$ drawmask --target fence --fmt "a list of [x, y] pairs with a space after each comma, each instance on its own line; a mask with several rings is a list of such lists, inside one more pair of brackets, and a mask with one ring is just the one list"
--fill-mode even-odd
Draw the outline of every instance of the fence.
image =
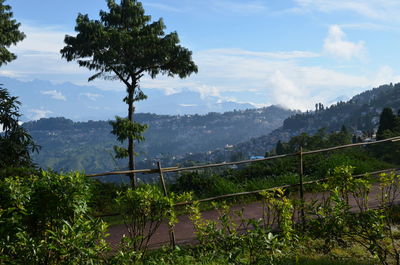
[[[188, 171], [192, 171], [201, 169], [244, 164], [248, 164], [271, 160], [280, 159], [290, 157], [299, 157], [299, 183], [287, 185], [267, 189], [229, 194], [212, 197], [199, 200], [199, 202], [203, 202], [246, 195], [256, 194], [266, 190], [273, 190], [279, 188], [284, 188], [299, 187], [300, 203], [304, 206], [304, 186], [325, 180], [323, 179], [312, 181], [304, 182], [304, 156], [333, 151], [341, 149], [385, 143], [392, 143], [400, 141], [400, 136], [373, 142], [357, 143], [310, 151], [303, 151], [303, 148], [300, 148], [300, 151], [296, 153], [280, 155], [251, 160], [245, 160], [234, 162], [228, 162], [195, 166], [182, 168], [178, 167], [172, 167], [162, 168], [161, 164], [159, 161], [156, 169], [145, 169], [122, 171], [117, 171], [95, 174], [87, 175], [87, 177], [94, 177], [116, 175], [125, 175], [131, 173], [153, 174], [158, 172], [161, 184], [165, 196], [168, 196], [168, 194], [164, 178], [164, 173]], [[377, 174], [390, 171], [396, 171], [399, 169], [389, 169], [375, 172], [369, 172], [369, 174]], [[172, 245], [175, 245], [175, 237], [173, 229], [170, 236]], [[304, 221], [304, 207], [301, 208], [301, 213], [300, 213], [302, 221]], [[177, 206], [186, 205], [193, 202], [182, 202], [175, 205]], [[98, 216], [103, 217], [116, 216], [120, 214], [110, 214]], [[361, 177], [367, 174], [362, 174], [355, 177]]]

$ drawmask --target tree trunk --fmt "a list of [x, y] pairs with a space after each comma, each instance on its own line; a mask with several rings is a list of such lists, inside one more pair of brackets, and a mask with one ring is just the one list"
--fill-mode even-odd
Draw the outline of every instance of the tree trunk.
[[[127, 100], [128, 106], [128, 119], [132, 122], [134, 122], [134, 117], [133, 117], [135, 109], [133, 105], [134, 99], [134, 91], [136, 83], [135, 85], [134, 83], [133, 87], [129, 88], [128, 97], [128, 102]], [[135, 170], [135, 166], [134, 147], [134, 141], [133, 137], [129, 137], [128, 140], [128, 146], [129, 166], [129, 170]], [[131, 183], [131, 185], [133, 188], [137, 187], [137, 181], [136, 174], [134, 173], [130, 173], [129, 175]]]

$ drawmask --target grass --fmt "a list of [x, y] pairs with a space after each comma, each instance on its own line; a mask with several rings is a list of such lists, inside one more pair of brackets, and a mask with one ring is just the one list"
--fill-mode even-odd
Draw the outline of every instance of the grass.
[[[301, 242], [299, 246], [293, 248], [291, 254], [287, 256], [276, 257], [271, 264], [278, 265], [377, 265], [379, 262], [368, 254], [358, 245], [354, 244], [345, 248], [336, 248], [328, 254], [324, 254], [317, 248], [323, 243], [318, 240]], [[237, 264], [228, 261], [227, 253], [223, 254], [217, 254], [212, 251], [205, 252], [196, 250], [196, 247], [187, 247], [179, 248], [179, 247], [174, 250], [166, 248], [149, 252], [140, 264], [165, 264], [184, 265], [189, 264], [198, 265]], [[239, 264], [250, 264], [247, 256]], [[265, 262], [256, 264], [266, 264]]]

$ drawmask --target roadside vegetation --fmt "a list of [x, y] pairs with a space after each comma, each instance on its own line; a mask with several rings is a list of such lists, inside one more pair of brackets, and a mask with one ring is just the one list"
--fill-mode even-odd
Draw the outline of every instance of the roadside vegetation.
[[[80, 173], [59, 174], [45, 171], [23, 177], [3, 177], [0, 181], [0, 259], [2, 264], [208, 264], [400, 264], [400, 236], [398, 228], [399, 215], [395, 203], [400, 191], [400, 176], [396, 174], [381, 174], [377, 182], [375, 178], [352, 178], [353, 167], [343, 166], [330, 171], [330, 179], [317, 187], [319, 192], [326, 194], [322, 199], [304, 204], [305, 218], [300, 217], [301, 203], [287, 195], [286, 190], [276, 189], [258, 193], [264, 206], [264, 217], [258, 220], [244, 218], [242, 211], [232, 211], [225, 202], [212, 204], [220, 212], [218, 220], [207, 220], [202, 215], [199, 202], [195, 201], [191, 193], [173, 194], [168, 198], [155, 186], [146, 185], [117, 192], [115, 202], [129, 232], [118, 246], [111, 246], [106, 243], [108, 223], [92, 216], [90, 207], [94, 189], [93, 182]], [[195, 228], [197, 244], [173, 248], [166, 246], [157, 250], [149, 250], [149, 240], [163, 221], [172, 229], [178, 221], [174, 204], [182, 201], [191, 201], [184, 211], [188, 214]], [[377, 207], [370, 208], [368, 202], [373, 181], [380, 190]], [[355, 200], [357, 204], [351, 204], [350, 200]]]

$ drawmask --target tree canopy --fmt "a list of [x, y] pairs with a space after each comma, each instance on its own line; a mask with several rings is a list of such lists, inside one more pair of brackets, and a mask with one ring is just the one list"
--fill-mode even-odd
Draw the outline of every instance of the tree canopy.
[[7, 63], [12, 61], [12, 60], [16, 59], [16, 55], [8, 50], [11, 45], [15, 45], [17, 42], [22, 41], [25, 37], [24, 32], [19, 31], [20, 23], [13, 19], [13, 14], [11, 11], [11, 6], [4, 4], [5, 0], [0, 0], [0, 66]]
[[0, 151], [0, 168], [13, 167], [28, 167], [32, 166], [30, 155], [30, 152], [38, 151], [39, 147], [34, 142], [32, 138], [19, 123], [19, 107], [20, 103], [15, 96], [11, 96], [6, 89], [0, 87], [0, 123], [2, 132], [0, 134]]
[[[38, 151], [39, 147], [34, 142], [32, 138], [27, 132], [19, 123], [19, 107], [20, 103], [15, 96], [11, 96], [7, 90], [0, 86], [0, 151], [0, 168], [13, 167], [29, 167], [33, 165], [30, 156], [30, 152]], [[13, 19], [13, 14], [11, 11], [11, 6], [4, 4], [4, 0], [0, 0], [0, 66], [16, 59], [16, 55], [8, 50], [9, 47], [24, 39], [25, 37], [24, 33], [19, 31], [20, 23]]]
[[400, 128], [396, 128], [398, 117], [395, 116], [392, 109], [387, 107], [385, 108], [384, 108], [380, 116], [379, 127], [377, 133], [377, 140], [380, 140], [389, 137], [385, 137], [384, 133], [388, 133], [391, 135]]
[[[129, 157], [129, 169], [135, 169], [134, 154], [134, 142], [143, 140], [142, 134], [147, 127], [134, 121], [133, 115], [135, 111], [134, 102], [146, 99], [147, 97], [140, 88], [139, 81], [145, 74], [155, 79], [158, 75], [177, 76], [183, 78], [198, 70], [192, 59], [192, 52], [180, 45], [177, 32], [166, 34], [164, 31], [166, 27], [162, 19], [152, 22], [150, 16], [145, 14], [142, 4], [135, 0], [121, 0], [119, 4], [112, 0], [107, 0], [108, 11], [100, 11], [98, 20], [89, 19], [88, 15], [79, 14], [76, 20], [76, 36], [66, 36], [64, 41], [66, 45], [61, 51], [62, 57], [69, 61], [76, 60], [81, 67], [85, 67], [97, 73], [89, 77], [89, 81], [99, 78], [103, 78], [107, 80], [120, 80], [125, 86], [128, 94], [123, 100], [128, 106], [128, 118], [116, 117], [116, 121], [111, 123], [113, 127], [113, 132], [121, 143], [128, 141], [128, 148], [116, 147], [117, 157]], [[132, 182], [136, 185], [136, 176], [131, 175]]]

